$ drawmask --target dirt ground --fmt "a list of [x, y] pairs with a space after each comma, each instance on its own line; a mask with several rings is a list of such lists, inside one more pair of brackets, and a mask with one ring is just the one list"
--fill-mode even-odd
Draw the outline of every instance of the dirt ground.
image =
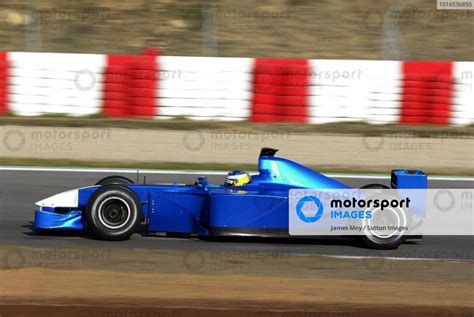
[[242, 0], [237, 2], [229, 0], [211, 1], [190, 0], [182, 1], [171, 0], [163, 1], [136, 0], [132, 1], [71, 1], [49, 0], [36, 1], [20, 0], [3, 0], [0, 9], [0, 47], [6, 51], [29, 51], [122, 54], [135, 54], [141, 52], [144, 46], [160, 46], [164, 55], [193, 56], [279, 57], [286, 58], [419, 60], [471, 60], [474, 52], [472, 27], [473, 15], [471, 10], [436, 10], [436, 2], [432, 0], [395, 1], [385, 0], [335, 1], [289, 0]]
[[474, 312], [473, 266], [471, 261], [402, 261], [382, 259], [340, 259], [316, 256], [301, 256], [282, 253], [197, 252], [107, 249], [74, 249], [63, 247], [51, 249], [36, 249], [5, 246], [0, 248], [0, 316], [63, 316], [239, 316], [243, 314], [253, 316], [472, 316]]
[[[401, 168], [420, 169], [430, 174], [474, 175], [474, 139], [471, 135], [460, 132], [442, 132], [425, 137], [402, 132], [377, 135], [321, 133], [297, 133], [290, 130], [282, 130], [278, 132], [261, 131], [207, 130], [165, 130], [86, 127], [50, 127], [5, 125], [0, 127], [0, 136], [3, 136], [0, 145], [0, 158], [24, 158], [119, 162], [135, 162], [180, 163], [184, 164], [189, 163], [209, 165], [226, 163], [235, 165], [256, 164], [256, 158], [262, 147], [272, 147], [280, 149], [279, 155], [322, 171], [344, 171], [389, 173], [391, 169]], [[13, 159], [10, 164], [15, 165]]]
[[144, 301], [139, 299], [111, 300], [85, 300], [81, 298], [76, 300], [55, 300], [50, 302], [42, 300], [42, 302], [34, 304], [30, 301], [24, 302], [9, 299], [9, 304], [0, 305], [1, 316], [40, 316], [104, 316], [138, 316], [203, 317], [224, 316], [235, 317], [239, 316], [272, 317], [288, 317], [292, 316], [299, 317], [321, 316], [334, 317], [374, 317], [385, 316], [389, 317], [402, 316], [410, 317], [421, 316], [428, 316], [439, 317], [443, 316], [456, 317], [471, 317], [473, 312], [472, 308], [455, 308], [411, 306], [363, 305], [356, 305], [340, 303], [319, 303], [313, 304], [303, 303], [281, 304], [273, 302], [257, 301], [190, 300], [186, 299], [164, 300], [155, 299], [150, 301]]

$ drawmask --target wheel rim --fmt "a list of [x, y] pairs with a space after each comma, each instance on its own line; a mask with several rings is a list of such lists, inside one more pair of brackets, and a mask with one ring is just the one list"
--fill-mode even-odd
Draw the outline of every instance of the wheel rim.
[[110, 229], [118, 229], [122, 227], [127, 224], [129, 220], [131, 215], [130, 208], [129, 204], [123, 199], [118, 197], [111, 197], [104, 200], [100, 205], [98, 209], [99, 210], [98, 215], [99, 221], [106, 227]]
[[[380, 219], [381, 223], [374, 224], [374, 219], [368, 219], [365, 224], [371, 226], [378, 225], [383, 225], [392, 224], [398, 227], [406, 226], [407, 222], [406, 214], [402, 211], [404, 210], [388, 208], [386, 211], [390, 211], [390, 214], [385, 213], [385, 215]], [[396, 240], [402, 236], [402, 234], [396, 230], [389, 233], [381, 233], [376, 230], [372, 230], [366, 229], [364, 232], [366, 237], [372, 241], [378, 243], [385, 243], [391, 241]], [[373, 215], [375, 215], [381, 210], [377, 209], [372, 212]], [[384, 218], [391, 218], [396, 221], [394, 223]]]

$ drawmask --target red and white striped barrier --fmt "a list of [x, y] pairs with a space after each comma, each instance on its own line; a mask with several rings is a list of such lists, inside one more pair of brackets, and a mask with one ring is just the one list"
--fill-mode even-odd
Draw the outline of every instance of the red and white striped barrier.
[[315, 60], [244, 58], [159, 56], [156, 52], [143, 55], [108, 55], [10, 52], [0, 54], [0, 113], [10, 112], [17, 115], [34, 116], [48, 114], [63, 114], [77, 116], [100, 114], [113, 117], [142, 117], [162, 119], [177, 117], [185, 117], [196, 120], [249, 120], [257, 122], [298, 122], [315, 124], [351, 121], [361, 121], [377, 124], [396, 123], [454, 125], [474, 124], [474, 91], [473, 84], [474, 62], [367, 61], [361, 60]]
[[7, 57], [7, 54], [3, 52], [0, 52], [0, 114], [8, 111], [8, 87], [9, 71], [10, 69]]
[[159, 108], [158, 114], [161, 118], [180, 116], [201, 120], [246, 120], [251, 116], [250, 106], [252, 74], [251, 70], [253, 61], [249, 58], [186, 57], [179, 57], [163, 56], [160, 60], [159, 88], [157, 92]]
[[103, 70], [106, 64], [106, 56], [102, 55], [88, 54], [33, 53], [22, 53], [15, 52], [6, 54], [9, 66], [8, 90], [8, 110], [17, 115], [32, 116], [47, 114], [66, 114], [78, 116], [97, 114], [102, 111]]
[[347, 121], [367, 121], [377, 123], [381, 121], [392, 122], [392, 118], [386, 116], [385, 111], [377, 108], [387, 108], [385, 100], [381, 99], [381, 93], [391, 93], [395, 91], [386, 91], [385, 86], [391, 86], [394, 79], [398, 80], [400, 75], [397, 69], [397, 62], [383, 61], [341, 60], [311, 60], [312, 77], [311, 75], [309, 122], [314, 124]]
[[158, 68], [157, 57], [153, 55], [132, 56], [128, 55], [109, 55], [107, 58], [107, 65], [104, 70], [103, 107], [103, 112], [105, 116], [120, 117], [134, 116], [147, 117], [153, 117], [157, 114], [156, 91], [158, 83]]
[[454, 79], [452, 105], [452, 115], [450, 124], [459, 125], [466, 125], [474, 123], [474, 84], [473, 86], [474, 78], [474, 62], [453, 62], [453, 70], [452, 72]]
[[259, 122], [306, 122], [308, 115], [308, 94], [310, 83], [311, 70], [308, 61], [304, 60], [268, 59], [255, 59], [253, 69], [253, 76], [252, 121]]

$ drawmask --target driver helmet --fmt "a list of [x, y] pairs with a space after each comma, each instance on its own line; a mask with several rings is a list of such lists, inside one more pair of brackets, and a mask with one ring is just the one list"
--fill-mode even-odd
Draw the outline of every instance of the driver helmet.
[[251, 177], [248, 172], [237, 170], [229, 172], [225, 180], [224, 185], [225, 186], [242, 186], [251, 182]]

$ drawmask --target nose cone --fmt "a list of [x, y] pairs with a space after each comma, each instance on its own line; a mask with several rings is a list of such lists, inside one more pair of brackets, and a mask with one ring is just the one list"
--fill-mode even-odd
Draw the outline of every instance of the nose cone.
[[36, 206], [37, 205], [41, 207], [67, 207], [71, 208], [74, 207], [78, 207], [78, 195], [79, 191], [78, 189], [74, 189], [57, 194], [36, 202]]

